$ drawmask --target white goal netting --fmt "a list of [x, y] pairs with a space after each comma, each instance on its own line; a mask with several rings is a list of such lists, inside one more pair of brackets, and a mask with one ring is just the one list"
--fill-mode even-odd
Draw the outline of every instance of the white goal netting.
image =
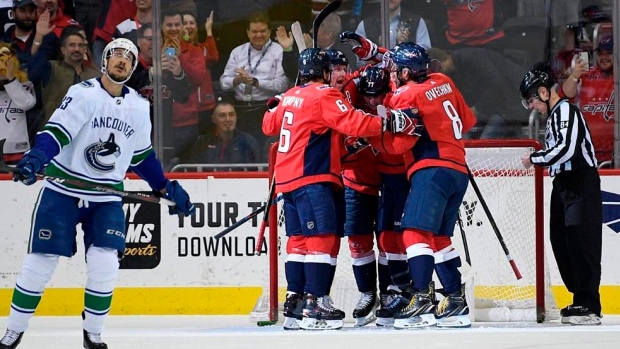
[[[559, 318], [558, 311], [551, 289], [548, 266], [544, 248], [542, 188], [542, 171], [533, 167], [527, 170], [521, 165], [520, 158], [526, 151], [532, 151], [537, 144], [532, 141], [469, 141], [467, 145], [467, 162], [497, 227], [522, 277], [518, 280], [506, 257], [490, 221], [481, 204], [480, 200], [470, 184], [460, 209], [463, 231], [455, 224], [453, 242], [461, 254], [463, 279], [467, 286], [472, 321], [541, 321]], [[280, 249], [269, 251], [278, 255], [278, 274], [270, 273], [262, 294], [250, 316], [252, 321], [273, 321], [275, 312], [280, 314], [285, 295], [286, 281], [284, 276], [285, 240], [284, 222], [280, 203], [278, 207], [278, 224], [269, 224], [276, 227]], [[331, 293], [335, 305], [346, 312], [348, 321], [352, 321], [351, 313], [359, 297], [351, 266], [351, 258], [345, 237], [341, 244], [336, 275]], [[279, 310], [269, 305], [269, 282], [277, 282]], [[466, 238], [467, 254], [463, 242], [463, 234]], [[436, 278], [437, 287], [442, 287]], [[471, 265], [466, 262], [468, 255]]]

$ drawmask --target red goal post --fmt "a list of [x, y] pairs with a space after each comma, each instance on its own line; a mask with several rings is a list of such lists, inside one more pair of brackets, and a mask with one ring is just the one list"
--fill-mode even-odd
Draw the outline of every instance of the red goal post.
[[[543, 170], [537, 166], [527, 170], [520, 163], [521, 154], [541, 149], [540, 143], [534, 140], [473, 140], [465, 142], [468, 164], [510, 253], [524, 278], [517, 280], [493, 231], [476, 195], [470, 185], [460, 209], [472, 263], [471, 267], [466, 264], [459, 227], [455, 225], [454, 243], [461, 254], [463, 262], [462, 272], [469, 292], [468, 301], [472, 310], [472, 319], [476, 321], [535, 321], [540, 322], [558, 317], [557, 307], [552, 293], [545, 247], [543, 201]], [[281, 204], [272, 207], [269, 213], [269, 230], [267, 240], [269, 255], [269, 278], [250, 318], [260, 324], [276, 323], [285, 297], [286, 284], [283, 273], [286, 240], [281, 217]], [[335, 280], [331, 295], [336, 305], [345, 311], [350, 320], [352, 309], [359, 296], [351, 270], [351, 261], [347, 243], [342, 243]], [[273, 168], [277, 147], [272, 146], [270, 150], [269, 178], [272, 178]]]

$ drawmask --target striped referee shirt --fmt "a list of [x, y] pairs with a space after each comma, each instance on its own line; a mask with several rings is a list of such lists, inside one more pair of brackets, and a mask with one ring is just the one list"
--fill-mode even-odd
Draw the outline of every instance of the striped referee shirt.
[[549, 167], [550, 176], [554, 176], [562, 172], [594, 167], [598, 166], [590, 133], [584, 117], [576, 106], [568, 102], [568, 99], [561, 99], [553, 108], [547, 120], [545, 139], [545, 149], [531, 154], [530, 158], [532, 163], [537, 165]]

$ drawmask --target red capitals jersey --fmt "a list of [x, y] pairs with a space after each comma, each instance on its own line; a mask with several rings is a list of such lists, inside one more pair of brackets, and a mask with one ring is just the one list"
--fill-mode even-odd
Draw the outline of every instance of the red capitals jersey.
[[402, 154], [390, 154], [386, 152], [379, 152], [379, 161], [378, 172], [385, 174], [401, 174], [406, 172], [404, 158]]
[[[385, 152], [378, 152], [377, 157], [369, 166], [360, 165], [355, 168], [359, 172], [364, 171], [368, 173], [369, 178], [375, 178], [373, 173], [376, 173], [380, 184], [380, 177], [377, 173], [392, 174], [396, 174], [405, 173], [404, 159], [402, 155], [389, 154]], [[365, 100], [358, 90], [359, 78], [359, 74], [353, 74], [343, 85], [343, 93], [351, 102], [355, 106], [363, 110], [365, 106]], [[393, 92], [388, 93], [383, 101], [383, 105], [388, 105]], [[347, 177], [352, 176], [352, 173], [345, 173], [345, 185], [347, 185]], [[391, 91], [395, 90], [397, 87], [390, 83]], [[360, 72], [367, 68], [368, 66], [359, 68], [358, 72]], [[372, 111], [364, 110], [370, 113]], [[349, 166], [347, 163], [347, 169]]]
[[280, 135], [278, 150], [275, 166], [277, 192], [289, 192], [305, 185], [313, 183], [328, 182], [342, 188], [341, 175], [342, 169], [340, 159], [343, 146], [342, 135], [361, 137], [376, 136], [382, 134], [383, 122], [380, 118], [353, 108], [348, 100], [336, 89], [320, 83], [312, 83], [306, 85], [293, 87], [284, 94], [278, 107], [266, 112], [263, 121], [262, 130], [268, 136]]
[[611, 160], [614, 144], [614, 87], [613, 74], [601, 71], [597, 67], [581, 75], [581, 85], [577, 103], [587, 123], [594, 143], [597, 160], [602, 161], [606, 161]]
[[[368, 195], [378, 195], [380, 184], [380, 178], [378, 170], [379, 159], [371, 147], [367, 147], [353, 155], [345, 155], [342, 160], [343, 166], [342, 178], [345, 186], [349, 187], [358, 192]], [[367, 108], [363, 96], [358, 92], [359, 74], [354, 74], [349, 76], [343, 85], [343, 93], [347, 99], [351, 102], [354, 107], [364, 110], [366, 112], [371, 113], [372, 111]]]
[[504, 32], [502, 28], [502, 18], [501, 9], [496, 5], [494, 0], [443, 0], [447, 3], [448, 28], [446, 31], [446, 37], [451, 44], [458, 44], [462, 43], [471, 46], [476, 46], [485, 44], [496, 39], [504, 37]]
[[112, 41], [112, 35], [114, 34], [117, 25], [127, 19], [132, 17], [136, 14], [137, 10], [136, 2], [133, 0], [103, 0], [101, 3], [101, 8], [94, 32], [94, 38], [100, 38], [107, 42]]
[[396, 154], [404, 154], [405, 163], [409, 178], [418, 169], [430, 167], [442, 167], [451, 168], [467, 174], [464, 144], [462, 136], [476, 124], [476, 118], [452, 80], [444, 74], [436, 73], [429, 75], [428, 79], [422, 83], [416, 83], [411, 81], [397, 89], [390, 101], [390, 108], [395, 109], [418, 108], [419, 118], [425, 129], [420, 137], [414, 137], [407, 135], [385, 133], [384, 144], [390, 136], [392, 147], [386, 149], [390, 152]]

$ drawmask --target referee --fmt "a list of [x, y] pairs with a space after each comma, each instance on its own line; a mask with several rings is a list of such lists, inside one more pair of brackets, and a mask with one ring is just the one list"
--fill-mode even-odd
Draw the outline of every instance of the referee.
[[550, 218], [550, 240], [561, 277], [569, 292], [573, 293], [573, 303], [561, 310], [562, 323], [574, 325], [600, 325], [602, 316], [599, 290], [601, 273], [602, 229], [602, 201], [597, 163], [590, 133], [585, 120], [578, 107], [561, 98], [553, 88], [554, 82], [548, 73], [536, 70], [527, 72], [521, 83], [520, 89], [523, 105], [528, 109], [534, 109], [547, 117], [545, 149], [524, 155], [520, 160], [526, 169], [534, 165], [549, 167], [550, 176], [554, 177], [551, 197]]

